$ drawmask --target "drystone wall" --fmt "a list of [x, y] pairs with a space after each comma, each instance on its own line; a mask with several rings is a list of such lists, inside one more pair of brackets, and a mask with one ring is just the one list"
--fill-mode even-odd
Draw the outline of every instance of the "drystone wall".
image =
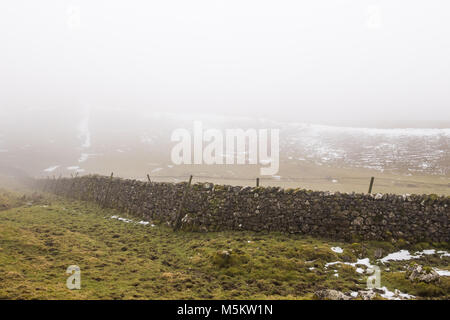
[[[417, 241], [450, 241], [450, 197], [432, 195], [354, 194], [321, 192], [298, 189], [284, 189], [276, 187], [245, 187], [202, 184], [193, 184], [189, 189], [182, 211], [182, 229], [196, 231], [241, 230], [264, 231], [273, 231], [303, 234], [347, 241], [362, 240], [380, 240], [401, 239]], [[34, 185], [42, 190], [77, 199], [97, 202], [105, 207], [118, 209], [145, 220], [173, 225], [186, 188], [186, 183], [152, 183], [100, 176], [86, 176], [69, 179], [65, 178], [54, 180], [36, 180]]]

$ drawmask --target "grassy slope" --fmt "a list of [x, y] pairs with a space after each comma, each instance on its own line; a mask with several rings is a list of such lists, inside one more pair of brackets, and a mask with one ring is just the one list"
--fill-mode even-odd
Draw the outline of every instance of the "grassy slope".
[[[324, 269], [324, 263], [334, 261], [356, 261], [357, 257], [370, 257], [372, 262], [375, 248], [384, 248], [386, 254], [402, 247], [408, 247], [413, 250], [434, 247], [431, 244], [419, 244], [412, 248], [401, 241], [395, 244], [387, 243], [338, 243], [296, 235], [271, 234], [259, 234], [248, 232], [228, 232], [202, 233], [172, 232], [169, 228], [159, 225], [154, 227], [110, 219], [112, 215], [126, 216], [113, 210], [103, 210], [93, 204], [52, 198], [44, 198], [27, 205], [0, 211], [0, 298], [7, 299], [209, 299], [219, 298], [232, 299], [242, 298], [310, 299], [316, 289], [331, 288], [346, 292], [364, 289], [366, 277], [355, 272], [355, 267], [334, 264], [329, 270]], [[390, 264], [390, 271], [382, 271], [382, 284], [392, 290], [396, 288], [411, 294], [437, 298], [450, 298], [450, 277], [442, 277], [439, 284], [412, 284], [400, 270], [406, 262]], [[82, 290], [67, 290], [65, 268], [75, 264], [81, 267]], [[450, 258], [427, 256], [420, 263], [448, 269]], [[217, 252], [232, 249], [231, 259], [227, 261]], [[345, 250], [341, 255], [330, 250], [330, 246], [340, 246]], [[434, 244], [434, 246], [448, 249], [448, 244]], [[334, 270], [338, 270], [339, 277], [334, 277]]]

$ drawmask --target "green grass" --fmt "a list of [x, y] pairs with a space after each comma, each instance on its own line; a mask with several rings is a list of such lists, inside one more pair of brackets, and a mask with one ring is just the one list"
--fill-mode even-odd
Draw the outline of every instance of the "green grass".
[[26, 197], [27, 196], [21, 196], [20, 194], [1, 188], [0, 189], [0, 211], [9, 209], [10, 208], [19, 206], [25, 203]]
[[[123, 222], [109, 217], [116, 215], [127, 217], [124, 213], [100, 208], [95, 204], [67, 200], [48, 196], [32, 203], [16, 203], [17, 207], [8, 209], [0, 212], [0, 299], [269, 299], [312, 299], [315, 290], [329, 288], [347, 292], [361, 290], [366, 287], [366, 276], [356, 273], [355, 268], [345, 265], [334, 265], [328, 270], [324, 268], [325, 263], [335, 261], [355, 262], [357, 258], [370, 257], [372, 262], [375, 248], [383, 248], [386, 253], [398, 250], [397, 243], [368, 242], [362, 243], [342, 243], [296, 235], [274, 233], [228, 232], [195, 233], [182, 231], [174, 232], [165, 225], [154, 226]], [[389, 265], [391, 271], [382, 271], [382, 285], [426, 298], [450, 298], [449, 277], [442, 277], [439, 284], [415, 284], [405, 279], [400, 262]], [[81, 290], [70, 290], [66, 288], [66, 270], [69, 265], [78, 265], [81, 270]], [[428, 256], [425, 264], [447, 269], [450, 259]], [[449, 244], [407, 244], [400, 242], [401, 246], [418, 246], [447, 248]], [[330, 250], [331, 246], [340, 246], [345, 250], [340, 255]], [[338, 270], [339, 277], [334, 277], [334, 270]]]

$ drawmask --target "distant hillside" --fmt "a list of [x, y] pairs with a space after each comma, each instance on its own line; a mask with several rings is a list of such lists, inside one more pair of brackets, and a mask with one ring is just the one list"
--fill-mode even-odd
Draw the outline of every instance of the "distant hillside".
[[[87, 108], [58, 123], [54, 129], [50, 123], [44, 131], [41, 124], [26, 120], [29, 125], [21, 131], [0, 131], [0, 165], [16, 168], [29, 175], [42, 177], [56, 175], [68, 176], [78, 174], [98, 173], [107, 174], [113, 171], [119, 176], [145, 179], [147, 173], [156, 179], [170, 181], [184, 180], [190, 174], [212, 181], [234, 180], [236, 184], [252, 184], [255, 177], [259, 175], [258, 167], [237, 165], [219, 166], [174, 166], [170, 159], [170, 152], [175, 143], [170, 141], [171, 132], [178, 128], [193, 130], [193, 121], [198, 120], [203, 122], [204, 129], [215, 128], [222, 130], [230, 128], [280, 128], [280, 169], [278, 174], [269, 178], [268, 183], [286, 186], [300, 185], [322, 190], [366, 191], [368, 177], [375, 175], [378, 183], [385, 178], [387, 191], [413, 193], [444, 193], [450, 182], [450, 129], [386, 129], [339, 127], [307, 124], [298, 122], [279, 122], [271, 120], [236, 117], [159, 113], [137, 114], [125, 109], [115, 109], [106, 114], [96, 109]], [[425, 186], [430, 183], [435, 186]]]

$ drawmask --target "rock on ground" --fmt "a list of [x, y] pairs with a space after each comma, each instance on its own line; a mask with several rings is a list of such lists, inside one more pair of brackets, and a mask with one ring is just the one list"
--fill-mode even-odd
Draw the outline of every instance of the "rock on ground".
[[416, 264], [409, 267], [408, 267], [406, 275], [407, 278], [412, 281], [420, 281], [428, 283], [436, 281], [438, 281], [440, 277], [438, 273], [434, 270], [430, 268], [425, 268], [420, 265]]
[[323, 300], [350, 300], [351, 298], [352, 297], [348, 296], [341, 292], [336, 290], [330, 289], [323, 289], [325, 290], [320, 290], [315, 292], [315, 295], [318, 299]]

